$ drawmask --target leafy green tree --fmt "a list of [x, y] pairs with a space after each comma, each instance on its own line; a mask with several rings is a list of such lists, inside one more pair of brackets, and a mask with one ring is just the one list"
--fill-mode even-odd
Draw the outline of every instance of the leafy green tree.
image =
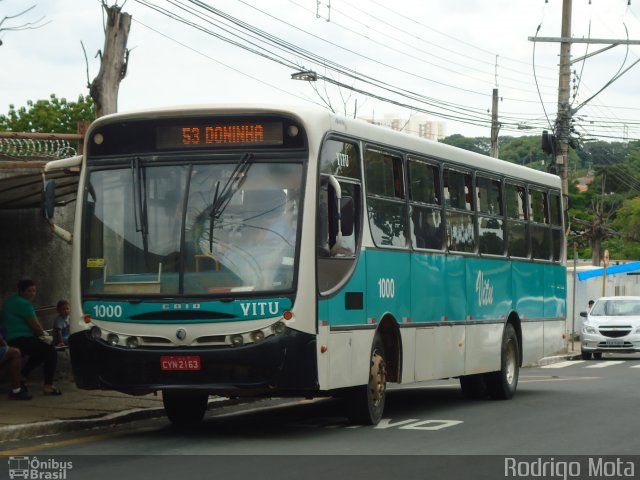
[[608, 195], [613, 194], [617, 195], [622, 200], [640, 195], [640, 151], [632, 147], [627, 153], [623, 161], [615, 164], [598, 164], [594, 166], [595, 178], [591, 186], [594, 190], [601, 191], [602, 187], [602, 182], [604, 179], [604, 193]]
[[77, 121], [93, 121], [96, 117], [93, 102], [90, 96], [79, 95], [77, 102], [68, 101], [64, 98], [58, 98], [55, 94], [51, 94], [49, 100], [28, 101], [26, 107], [17, 108], [10, 104], [8, 115], [0, 115], [0, 131], [36, 132], [41, 133], [77, 133]]
[[477, 153], [488, 155], [490, 154], [490, 140], [485, 137], [466, 137], [460, 134], [454, 134], [443, 139], [442, 142], [443, 143]]
[[640, 241], [640, 197], [637, 197], [626, 200], [621, 207], [617, 211], [616, 219], [612, 222], [617, 231], [621, 233], [625, 239], [636, 242]]
[[613, 142], [597, 141], [587, 143], [577, 151], [583, 166], [594, 165], [609, 165], [623, 163], [628, 152], [628, 146], [620, 142]]
[[500, 144], [499, 153], [500, 158], [518, 164], [537, 168], [541, 166], [543, 167], [549, 163], [547, 156], [542, 150], [541, 144], [541, 140], [539, 136], [528, 136], [524, 137], [501, 137], [499, 140]]
[[640, 242], [629, 241], [621, 237], [614, 237], [603, 241], [602, 245], [603, 249], [609, 250], [611, 258], [625, 260], [640, 260]]

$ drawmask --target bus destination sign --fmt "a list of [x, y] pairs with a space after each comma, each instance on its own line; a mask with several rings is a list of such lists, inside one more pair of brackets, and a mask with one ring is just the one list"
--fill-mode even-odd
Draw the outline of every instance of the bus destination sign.
[[227, 147], [283, 145], [283, 127], [282, 122], [273, 122], [215, 123], [206, 124], [202, 123], [165, 126], [157, 126], [156, 131], [156, 148], [161, 149], [189, 149]]

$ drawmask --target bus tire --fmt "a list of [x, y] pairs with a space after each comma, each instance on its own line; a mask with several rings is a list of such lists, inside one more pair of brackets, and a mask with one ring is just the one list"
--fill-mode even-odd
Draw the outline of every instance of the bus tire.
[[348, 414], [350, 422], [363, 425], [377, 425], [381, 419], [383, 414], [386, 396], [386, 363], [383, 343], [380, 335], [376, 332], [371, 350], [370, 361], [370, 367], [368, 384], [351, 388], [347, 396], [348, 408]]
[[519, 348], [517, 336], [513, 324], [507, 323], [503, 335], [501, 350], [501, 370], [487, 374], [486, 381], [489, 395], [492, 399], [501, 400], [511, 399], [515, 393], [517, 387], [519, 375]]
[[208, 394], [180, 394], [163, 392], [163, 403], [167, 417], [175, 427], [180, 427], [191, 426], [199, 423], [202, 419], [207, 408], [208, 402]]
[[476, 374], [472, 375], [460, 376], [460, 383], [462, 391], [464, 397], [471, 400], [479, 400], [487, 398], [488, 394], [487, 385], [484, 374]]

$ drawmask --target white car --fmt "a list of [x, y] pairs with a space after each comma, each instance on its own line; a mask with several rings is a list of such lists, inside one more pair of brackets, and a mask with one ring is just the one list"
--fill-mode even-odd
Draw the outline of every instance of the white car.
[[640, 352], [640, 297], [632, 296], [616, 296], [614, 297], [603, 297], [597, 300], [589, 312], [580, 312], [581, 316], [586, 318], [582, 326], [581, 337], [582, 358], [588, 361], [592, 356], [596, 359], [601, 358], [603, 352], [633, 353]]

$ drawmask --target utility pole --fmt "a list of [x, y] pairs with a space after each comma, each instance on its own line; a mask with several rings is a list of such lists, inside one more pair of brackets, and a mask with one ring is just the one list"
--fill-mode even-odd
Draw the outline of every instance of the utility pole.
[[[553, 138], [556, 164], [562, 183], [563, 192], [566, 196], [568, 189], [568, 156], [572, 115], [597, 95], [601, 90], [575, 108], [570, 107], [570, 87], [571, 65], [608, 50], [618, 45], [639, 45], [640, 41], [634, 40], [601, 39], [587, 38], [575, 39], [571, 37], [572, 0], [563, 0], [561, 38], [545, 37], [529, 37], [529, 41], [548, 42], [561, 42], [558, 99], [558, 108]], [[574, 43], [605, 44], [609, 46], [579, 58], [571, 59], [571, 45]], [[639, 59], [626, 69], [614, 76], [608, 86], [640, 61]]]
[[492, 109], [491, 137], [491, 156], [497, 159], [499, 154], [498, 135], [500, 127], [498, 120], [498, 88], [493, 88]]
[[560, 66], [559, 77], [558, 104], [556, 123], [556, 164], [558, 168], [558, 172], [562, 182], [562, 191], [565, 195], [568, 194], [568, 162], [569, 138], [571, 123], [570, 89], [571, 61], [571, 26], [572, 0], [563, 0], [561, 36]]

